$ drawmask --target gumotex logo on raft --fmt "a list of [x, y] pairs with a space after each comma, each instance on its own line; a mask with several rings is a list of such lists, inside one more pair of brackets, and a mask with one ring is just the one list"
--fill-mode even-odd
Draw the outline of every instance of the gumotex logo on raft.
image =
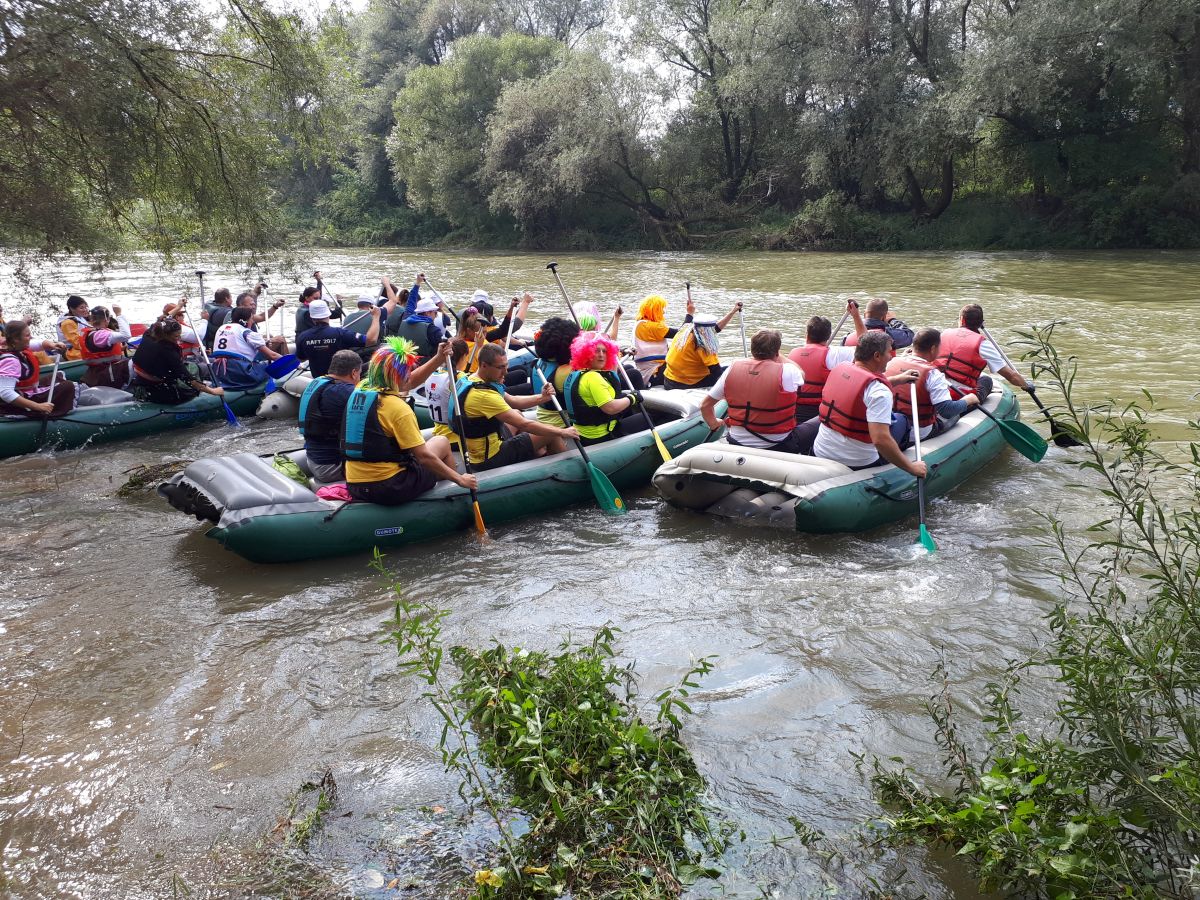
[[187, 421], [196, 419], [204, 415], [204, 411], [195, 411], [193, 412], [183, 412], [174, 414], [174, 421]]
[[374, 533], [377, 537], [398, 535], [404, 533], [404, 528], [401, 526], [394, 526], [392, 527], [380, 528], [375, 530]]

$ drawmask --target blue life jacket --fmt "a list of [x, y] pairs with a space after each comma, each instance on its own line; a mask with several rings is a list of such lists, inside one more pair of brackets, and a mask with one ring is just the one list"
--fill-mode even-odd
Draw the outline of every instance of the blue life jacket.
[[503, 423], [497, 418], [473, 417], [466, 414], [466, 401], [471, 389], [492, 390], [502, 395], [506, 393], [504, 386], [494, 382], [466, 381], [460, 379], [456, 392], [462, 415], [455, 417], [452, 427], [460, 437], [474, 439], [485, 438], [494, 434], [502, 441], [506, 433]]
[[298, 416], [300, 433], [306, 440], [327, 441], [336, 441], [340, 435], [342, 416], [335, 417], [327, 415], [321, 410], [319, 399], [324, 390], [334, 381], [327, 376], [320, 376], [310, 382], [301, 398]]
[[380, 392], [356, 387], [349, 399], [341, 433], [341, 449], [344, 459], [365, 462], [392, 462], [404, 465], [411, 464], [411, 453], [400, 448], [393, 437], [382, 429], [378, 414]]

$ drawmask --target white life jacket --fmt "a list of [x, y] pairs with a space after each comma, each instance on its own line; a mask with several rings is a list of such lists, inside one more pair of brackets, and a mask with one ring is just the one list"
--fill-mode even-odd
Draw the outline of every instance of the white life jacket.
[[431, 419], [437, 424], [453, 427], [453, 418], [455, 413], [454, 398], [454, 392], [451, 385], [451, 374], [445, 369], [439, 369], [427, 379], [424, 387]]
[[217, 330], [213, 344], [213, 351], [216, 356], [227, 356], [234, 355], [242, 357], [248, 360], [253, 360], [257, 353], [257, 346], [248, 340], [248, 335], [254, 333], [240, 323], [226, 323]]
[[667, 339], [656, 341], [647, 341], [640, 339], [637, 335], [637, 327], [635, 323], [633, 342], [635, 365], [645, 379], [649, 379], [665, 362], [669, 344]]

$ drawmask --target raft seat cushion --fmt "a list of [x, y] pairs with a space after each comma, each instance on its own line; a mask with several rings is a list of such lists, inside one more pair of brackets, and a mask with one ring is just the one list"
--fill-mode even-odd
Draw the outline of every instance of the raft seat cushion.
[[97, 406], [131, 402], [134, 400], [134, 396], [129, 392], [112, 387], [104, 386], [84, 387], [80, 392], [77, 405], [81, 407]]
[[251, 453], [240, 453], [230, 457], [199, 459], [174, 478], [189, 485], [207, 497], [221, 513], [221, 526], [230, 527], [242, 520], [264, 515], [283, 514], [313, 510], [327, 510], [329, 506], [306, 487], [287, 477], [274, 468], [270, 458], [263, 458]]

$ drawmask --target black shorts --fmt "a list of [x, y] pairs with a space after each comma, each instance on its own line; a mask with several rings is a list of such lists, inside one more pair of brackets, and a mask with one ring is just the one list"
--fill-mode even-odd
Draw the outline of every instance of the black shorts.
[[515, 436], [504, 439], [501, 443], [500, 449], [484, 463], [472, 464], [472, 468], [477, 471], [489, 470], [533, 459], [536, 455], [533, 445], [531, 436], [527, 433], [521, 433]]
[[388, 506], [400, 505], [411, 500], [433, 488], [437, 481], [434, 475], [414, 461], [403, 470], [390, 478], [376, 482], [347, 482], [347, 489], [353, 501], [372, 503]]

